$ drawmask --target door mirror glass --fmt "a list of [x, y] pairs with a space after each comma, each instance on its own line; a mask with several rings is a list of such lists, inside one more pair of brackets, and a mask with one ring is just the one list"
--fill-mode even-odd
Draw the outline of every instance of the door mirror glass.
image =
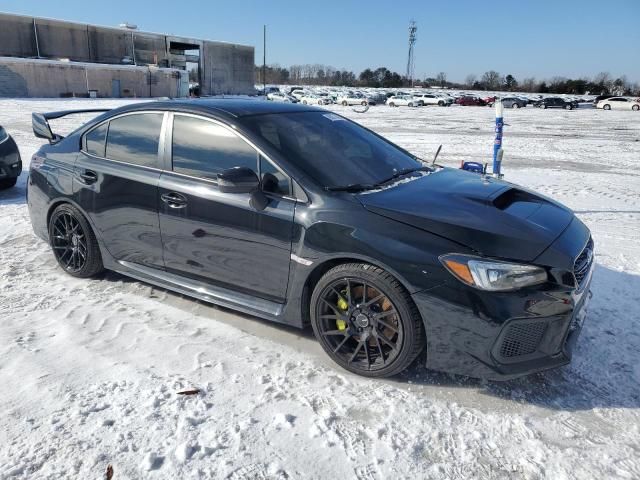
[[217, 174], [218, 187], [221, 192], [226, 193], [251, 193], [254, 191], [259, 189], [260, 183], [258, 176], [252, 169], [245, 167], [235, 167], [233, 168], [227, 169]]

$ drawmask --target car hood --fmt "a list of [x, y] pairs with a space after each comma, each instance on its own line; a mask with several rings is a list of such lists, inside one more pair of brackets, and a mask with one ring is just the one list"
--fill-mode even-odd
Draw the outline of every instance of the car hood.
[[554, 201], [531, 191], [507, 182], [456, 169], [444, 168], [435, 172], [410, 181], [400, 182], [389, 188], [359, 194], [358, 198], [365, 208], [372, 212], [416, 227], [466, 246], [485, 256], [531, 262], [540, 255], [571, 223], [574, 215], [570, 210]]

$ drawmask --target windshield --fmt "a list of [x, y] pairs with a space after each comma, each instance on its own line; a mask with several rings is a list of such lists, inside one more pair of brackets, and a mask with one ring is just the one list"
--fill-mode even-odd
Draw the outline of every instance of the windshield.
[[407, 152], [353, 122], [330, 112], [298, 112], [250, 116], [241, 119], [248, 128], [268, 142], [284, 157], [322, 185], [328, 188], [359, 184], [374, 184], [384, 181], [400, 171], [422, 167], [423, 163]]

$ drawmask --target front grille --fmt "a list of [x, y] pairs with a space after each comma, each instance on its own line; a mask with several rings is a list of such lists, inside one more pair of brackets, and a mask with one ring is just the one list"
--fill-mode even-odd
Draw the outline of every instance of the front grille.
[[500, 355], [504, 358], [510, 358], [532, 354], [537, 350], [538, 346], [544, 335], [547, 326], [547, 322], [535, 321], [537, 322], [516, 323], [508, 327], [504, 335], [502, 343], [500, 347]]
[[593, 263], [594, 257], [593, 249], [594, 245], [592, 238], [590, 238], [587, 244], [580, 254], [576, 259], [574, 263], [574, 275], [576, 282], [576, 286], [581, 290]]

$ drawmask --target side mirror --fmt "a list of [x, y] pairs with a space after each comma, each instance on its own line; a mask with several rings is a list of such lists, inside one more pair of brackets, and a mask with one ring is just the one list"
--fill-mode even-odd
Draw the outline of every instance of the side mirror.
[[257, 210], [263, 210], [267, 207], [269, 200], [260, 188], [260, 181], [256, 173], [248, 167], [235, 167], [223, 171], [217, 175], [218, 189], [224, 193], [250, 193], [251, 197], [250, 202], [251, 206]]
[[218, 187], [221, 192], [226, 193], [251, 193], [254, 191], [259, 189], [260, 183], [258, 176], [254, 171], [246, 167], [235, 167], [223, 171], [217, 175]]

